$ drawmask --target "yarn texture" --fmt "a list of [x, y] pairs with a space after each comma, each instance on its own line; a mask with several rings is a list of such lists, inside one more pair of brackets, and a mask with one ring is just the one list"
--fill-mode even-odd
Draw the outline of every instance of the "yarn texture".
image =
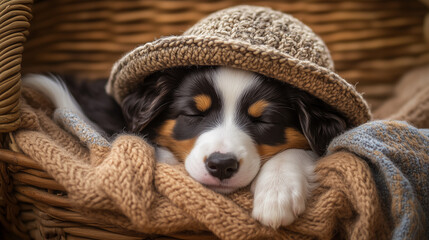
[[[248, 187], [226, 196], [213, 192], [191, 178], [182, 165], [172, 166], [154, 161], [154, 148], [141, 137], [124, 134], [110, 142], [67, 109], [54, 110], [51, 103], [30, 89], [23, 89], [21, 127], [13, 134], [21, 150], [37, 162], [51, 176], [66, 189], [68, 198], [81, 213], [98, 221], [141, 233], [166, 235], [186, 231], [197, 232], [208, 231], [222, 239], [392, 239], [417, 239], [427, 237], [428, 185], [428, 131], [415, 128], [405, 122], [389, 121], [368, 122], [372, 116], [365, 101], [355, 88], [335, 73], [332, 60], [324, 42], [301, 22], [289, 15], [263, 7], [239, 6], [217, 12], [202, 20], [180, 36], [165, 37], [138, 47], [126, 55], [114, 65], [106, 89], [119, 103], [151, 73], [178, 66], [203, 65], [229, 66], [255, 72], [286, 82], [319, 98], [344, 114], [355, 128], [336, 138], [329, 147], [329, 155], [318, 160], [315, 171], [318, 177], [318, 184], [307, 204], [306, 210], [292, 225], [276, 230], [262, 225], [251, 217], [253, 197]], [[415, 95], [394, 99], [390, 103], [401, 102], [401, 110], [382, 117], [391, 119], [403, 120], [429, 128], [427, 87]]]
[[334, 72], [334, 65], [326, 45], [311, 29], [298, 20], [287, 14], [264, 7], [244, 6], [238, 6], [216, 12], [203, 19], [181, 35], [165, 37], [145, 44], [136, 48], [117, 61], [112, 69], [106, 90], [119, 103], [150, 74], [164, 69], [181, 66], [204, 66], [209, 65], [234, 67], [254, 72], [286, 82], [317, 97], [344, 114], [349, 120], [351, 124], [356, 126], [366, 122], [371, 119], [371, 114], [365, 101], [355, 88]]
[[[131, 135], [120, 135], [110, 143], [66, 108], [55, 111], [53, 105], [44, 97], [33, 90], [24, 88], [22, 92], [22, 120], [20, 129], [15, 133], [16, 140], [22, 151], [36, 161], [59, 183], [64, 186], [76, 209], [100, 222], [147, 234], [167, 234], [185, 231], [209, 231], [221, 239], [331, 239], [335, 237], [347, 239], [424, 239], [428, 225], [428, 169], [428, 131], [416, 128], [404, 122], [390, 121], [378, 121], [367, 123], [336, 138], [329, 147], [330, 154], [317, 161], [318, 184], [307, 204], [306, 211], [291, 225], [276, 231], [262, 225], [251, 217], [253, 200], [251, 192], [247, 188], [226, 196], [218, 194], [204, 187], [189, 177], [182, 165], [172, 166], [155, 162], [153, 148], [141, 138]], [[396, 120], [405, 120], [422, 128], [428, 128], [427, 99], [424, 94], [410, 94], [416, 92], [406, 76], [411, 76], [423, 84], [429, 80], [425, 74], [419, 74], [423, 69], [416, 69], [408, 74], [397, 84], [404, 87], [377, 112], [388, 112], [395, 106], [401, 105], [398, 112], [419, 113], [406, 115]], [[391, 119], [402, 115], [392, 112], [384, 118]]]
[[429, 232], [429, 156], [429, 129], [418, 129], [402, 121], [374, 121], [351, 130], [339, 136], [333, 140], [328, 149], [328, 154], [339, 151], [347, 151], [352, 152], [366, 160], [370, 163], [373, 169], [373, 174], [383, 203], [384, 211], [392, 223], [394, 228], [392, 239], [423, 239], [428, 236]]
[[[253, 198], [250, 190], [246, 188], [226, 196], [213, 192], [191, 178], [182, 165], [173, 166], [155, 162], [153, 148], [141, 137], [130, 135], [119, 135], [111, 144], [73, 113], [64, 109], [59, 109], [54, 112], [52, 108], [42, 105], [47, 101], [30, 90], [24, 89], [23, 94], [27, 99], [23, 100], [22, 126], [15, 134], [15, 138], [22, 151], [36, 161], [59, 183], [66, 189], [68, 198], [81, 213], [100, 222], [147, 234], [168, 234], [186, 231], [210, 231], [220, 239], [330, 239], [336, 236], [352, 239], [389, 239], [391, 227], [383, 213], [375, 182], [371, 176], [371, 171], [366, 162], [352, 153], [338, 152], [321, 159], [316, 166], [316, 172], [319, 176], [318, 185], [308, 202], [306, 211], [290, 226], [276, 230], [262, 225], [251, 217]], [[57, 120], [58, 125], [51, 119], [52, 115]]]

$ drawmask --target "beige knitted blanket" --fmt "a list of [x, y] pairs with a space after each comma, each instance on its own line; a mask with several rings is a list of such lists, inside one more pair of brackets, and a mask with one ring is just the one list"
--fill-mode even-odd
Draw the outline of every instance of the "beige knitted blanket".
[[153, 148], [140, 137], [129, 135], [120, 135], [111, 144], [81, 124], [83, 123], [64, 123], [62, 128], [52, 120], [53, 112], [50, 104], [36, 93], [30, 90], [23, 90], [22, 124], [20, 130], [15, 133], [16, 140], [23, 151], [39, 163], [52, 176], [67, 189], [68, 196], [82, 213], [104, 223], [113, 224], [127, 229], [150, 234], [169, 234], [185, 231], [210, 231], [222, 239], [329, 239], [336, 237], [351, 239], [388, 239], [391, 227], [382, 212], [375, 184], [371, 176], [371, 172], [366, 162], [351, 153], [338, 152], [319, 160], [316, 168], [319, 184], [308, 203], [306, 211], [291, 225], [276, 231], [268, 227], [264, 227], [251, 217], [252, 195], [247, 188], [227, 196], [212, 192], [190, 178], [182, 166], [172, 166], [155, 162]]

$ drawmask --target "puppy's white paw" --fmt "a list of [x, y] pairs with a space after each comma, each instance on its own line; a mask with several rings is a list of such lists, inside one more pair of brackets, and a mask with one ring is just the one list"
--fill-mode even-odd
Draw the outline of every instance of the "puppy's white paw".
[[280, 225], [285, 226], [290, 225], [297, 217], [300, 214], [305, 210], [305, 204], [307, 193], [303, 184], [298, 181], [290, 179], [290, 181], [285, 182], [280, 186], [273, 186], [273, 181], [258, 181], [255, 188], [254, 201], [254, 208], [252, 214], [252, 216], [263, 224], [277, 229]]
[[275, 228], [290, 225], [305, 209], [306, 200], [311, 190], [314, 177], [314, 171], [313, 173], [315, 155], [306, 151], [297, 149], [290, 149], [276, 155], [267, 162], [261, 169], [259, 174], [251, 186], [254, 193], [254, 206], [252, 216], [263, 224]]

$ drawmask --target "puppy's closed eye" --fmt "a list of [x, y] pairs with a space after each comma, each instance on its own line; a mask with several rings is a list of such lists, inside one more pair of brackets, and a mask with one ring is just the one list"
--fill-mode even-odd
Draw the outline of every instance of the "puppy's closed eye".
[[[314, 156], [307, 155], [306, 150], [311, 149], [321, 156], [331, 140], [347, 128], [347, 122], [343, 116], [317, 98], [287, 84], [252, 73], [234, 69], [219, 67], [189, 71], [178, 79], [172, 75], [155, 75], [152, 83], [130, 95], [123, 103], [124, 113], [129, 122], [130, 129], [135, 132], [148, 132], [151, 140], [169, 150], [180, 160], [184, 162], [189, 175], [202, 184], [220, 193], [228, 193], [247, 185], [253, 180], [262, 164], [266, 163], [255, 182], [255, 203], [253, 215], [264, 224], [274, 227], [290, 224], [305, 207], [305, 202], [311, 183]], [[206, 165], [207, 158], [213, 160]], [[276, 208], [274, 212], [266, 209]], [[229, 171], [232, 165], [235, 171]], [[267, 183], [270, 189], [266, 192]]]

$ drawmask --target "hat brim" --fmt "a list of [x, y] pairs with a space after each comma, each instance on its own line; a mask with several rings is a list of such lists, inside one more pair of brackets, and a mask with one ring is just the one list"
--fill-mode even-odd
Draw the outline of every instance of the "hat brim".
[[334, 72], [309, 61], [303, 61], [275, 49], [257, 45], [252, 45], [246, 42], [216, 37], [204, 37], [188, 35], [189, 36], [173, 36], [160, 39], [143, 45], [128, 53], [115, 64], [106, 87], [107, 92], [119, 103], [149, 75], [158, 71], [173, 67], [198, 65], [205, 66], [228, 66], [254, 72], [283, 81], [305, 91], [322, 100], [344, 114], [348, 119], [350, 123], [356, 126], [371, 120], [371, 115], [367, 104], [355, 88]]

